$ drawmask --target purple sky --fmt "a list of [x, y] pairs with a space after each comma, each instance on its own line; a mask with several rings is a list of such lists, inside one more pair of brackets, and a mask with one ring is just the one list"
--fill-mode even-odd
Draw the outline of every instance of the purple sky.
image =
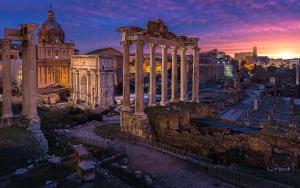
[[[235, 52], [251, 50], [255, 44], [258, 48], [259, 55], [267, 55], [277, 57], [300, 57], [300, 0], [176, 0], [66, 0], [53, 0], [53, 7], [56, 19], [63, 26], [67, 40], [74, 40], [77, 48], [83, 53], [97, 48], [110, 47], [120, 49], [119, 38], [119, 34], [115, 31], [117, 27], [130, 25], [134, 26], [145, 27], [148, 19], [163, 19], [168, 26], [170, 31], [180, 35], [187, 35], [191, 37], [199, 37], [200, 41], [199, 45], [203, 51], [207, 51], [211, 49], [217, 48], [231, 54]], [[3, 27], [16, 27], [19, 23], [30, 22], [34, 22], [41, 24], [46, 18], [50, 0], [0, 0], [0, 35], [3, 36]]]

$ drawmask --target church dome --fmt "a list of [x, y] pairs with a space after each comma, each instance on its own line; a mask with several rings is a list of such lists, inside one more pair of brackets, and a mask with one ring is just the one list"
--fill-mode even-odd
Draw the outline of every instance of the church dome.
[[42, 43], [64, 43], [65, 37], [64, 32], [60, 24], [55, 21], [54, 14], [53, 10], [50, 7], [50, 9], [48, 12], [48, 16], [47, 20], [43, 22], [39, 29], [39, 42]]

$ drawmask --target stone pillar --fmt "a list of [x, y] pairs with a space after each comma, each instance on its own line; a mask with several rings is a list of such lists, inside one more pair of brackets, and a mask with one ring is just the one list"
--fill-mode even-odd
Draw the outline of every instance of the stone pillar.
[[156, 104], [156, 61], [155, 57], [156, 53], [156, 45], [154, 44], [149, 44], [150, 56], [150, 84], [149, 101], [149, 106], [155, 106]]
[[181, 77], [180, 80], [180, 100], [183, 101], [187, 101], [187, 93], [186, 95], [187, 91], [187, 65], [185, 59], [186, 54], [186, 50], [185, 48], [181, 48], [181, 52], [180, 56], [181, 54], [180, 74], [181, 74], [180, 77]]
[[124, 53], [123, 54], [123, 98], [122, 107], [122, 111], [130, 111], [130, 80], [129, 63], [129, 56], [130, 42], [128, 41], [124, 41], [126, 42], [123, 42]]
[[167, 103], [167, 83], [168, 85], [167, 78], [167, 47], [168, 46], [164, 45], [159, 46], [161, 47], [162, 52], [161, 56], [162, 54], [162, 77], [161, 75], [162, 79], [161, 92], [161, 99], [160, 104], [161, 106], [165, 106]]
[[27, 49], [26, 62], [24, 62], [28, 64], [28, 72], [25, 74], [28, 74], [28, 83], [27, 88], [25, 85], [25, 89], [29, 91], [27, 97], [26, 95], [24, 96], [29, 98], [28, 108], [28, 116], [27, 114], [28, 119], [35, 120], [33, 119], [38, 119], [37, 108], [37, 97], [36, 78], [36, 48], [34, 38], [34, 32], [37, 26], [36, 24], [27, 24], [26, 42], [28, 43]]
[[193, 84], [192, 89], [192, 100], [198, 102], [199, 100], [199, 62], [200, 64], [199, 59], [199, 48], [197, 47], [196, 46], [193, 50], [193, 77], [192, 86]]
[[2, 71], [3, 77], [2, 76], [3, 96], [3, 103], [2, 107], [3, 112], [2, 117], [5, 118], [10, 118], [13, 116], [12, 109], [12, 100], [11, 95], [12, 97], [11, 88], [11, 75], [10, 48], [10, 40], [4, 39], [3, 41], [2, 39], [2, 44], [3, 56], [2, 54], [3, 62], [3, 67]]
[[142, 39], [138, 39], [134, 42], [136, 43], [135, 62], [136, 63], [135, 68], [135, 115], [137, 116], [141, 116], [141, 117], [145, 116], [144, 109], [144, 80], [143, 61], [144, 59], [143, 54], [143, 50], [144, 42]]
[[171, 89], [171, 102], [177, 102], [178, 98], [177, 93], [177, 89], [178, 91], [177, 86], [178, 82], [177, 77], [177, 47], [173, 47], [171, 48], [172, 50], [172, 75], [171, 86], [172, 84]]
[[99, 79], [99, 75], [97, 71], [95, 71], [95, 86], [94, 101], [94, 105], [95, 109], [98, 103], [99, 91], [98, 85]]
[[91, 74], [89, 70], [87, 73], [87, 105], [90, 106], [91, 104]]
[[29, 82], [28, 76], [29, 77], [28, 71], [29, 71], [27, 59], [28, 54], [27, 50], [28, 42], [24, 41], [22, 43], [22, 114], [26, 116], [27, 116], [28, 112], [28, 106], [29, 96], [28, 98], [29, 92], [28, 94], [29, 90], [28, 88]]
[[299, 83], [299, 65], [297, 62], [296, 67], [296, 84], [298, 87]]
[[79, 70], [76, 70], [75, 75], [76, 73], [76, 91], [75, 95], [76, 99], [75, 102], [77, 105], [79, 98], [80, 100], [79, 95], [80, 89], [79, 91], [80, 88], [79, 83], [80, 85], [79, 80]]

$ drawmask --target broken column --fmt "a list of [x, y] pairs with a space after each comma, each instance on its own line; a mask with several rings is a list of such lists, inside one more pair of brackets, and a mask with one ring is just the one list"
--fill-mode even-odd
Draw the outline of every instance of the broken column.
[[2, 103], [3, 112], [2, 116], [4, 119], [9, 118], [11, 118], [13, 114], [12, 111], [12, 104], [11, 81], [11, 73], [10, 54], [10, 40], [5, 39], [0, 42], [2, 42], [3, 56], [2, 54], [3, 63], [2, 76], [3, 74], [2, 83], [3, 81], [2, 87], [3, 85], [3, 105]]

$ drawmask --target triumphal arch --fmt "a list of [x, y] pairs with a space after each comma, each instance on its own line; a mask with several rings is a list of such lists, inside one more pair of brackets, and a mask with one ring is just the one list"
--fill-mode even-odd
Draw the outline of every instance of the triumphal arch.
[[[157, 20], [153, 21], [149, 21], [146, 29], [135, 27], [121, 27], [116, 30], [121, 34], [121, 43], [123, 47], [123, 99], [121, 115], [121, 129], [123, 130], [139, 136], [145, 137], [149, 136], [150, 127], [144, 109], [144, 72], [143, 68], [144, 58], [144, 46], [149, 46], [150, 64], [150, 79], [149, 106], [156, 106], [156, 72], [155, 57], [157, 49], [161, 50], [162, 71], [161, 98], [159, 105], [164, 106], [168, 105], [169, 100], [167, 93], [168, 76], [167, 67], [167, 61], [168, 49], [171, 50], [172, 63], [171, 78], [171, 95], [170, 102], [188, 101], [187, 92], [187, 72], [186, 51], [190, 48], [193, 52], [193, 68], [192, 101], [198, 102], [199, 90], [199, 55], [198, 38], [189, 38], [185, 36], [178, 36], [171, 32], [169, 32], [167, 27], [162, 20]], [[130, 46], [135, 45], [135, 101], [134, 110], [131, 109], [130, 102], [130, 86], [129, 63]], [[180, 96], [177, 95], [178, 91], [177, 58], [178, 51], [180, 55]]]
[[36, 88], [36, 48], [34, 39], [35, 31], [37, 24], [31, 23], [28, 24], [21, 24], [18, 29], [5, 28], [4, 33], [4, 39], [1, 40], [2, 44], [3, 51], [3, 55], [2, 59], [3, 63], [3, 113], [2, 117], [4, 120], [8, 120], [13, 117], [12, 106], [11, 78], [10, 51], [11, 41], [22, 41], [22, 94], [23, 92], [22, 101], [22, 114], [32, 121], [38, 119], [37, 113]]

